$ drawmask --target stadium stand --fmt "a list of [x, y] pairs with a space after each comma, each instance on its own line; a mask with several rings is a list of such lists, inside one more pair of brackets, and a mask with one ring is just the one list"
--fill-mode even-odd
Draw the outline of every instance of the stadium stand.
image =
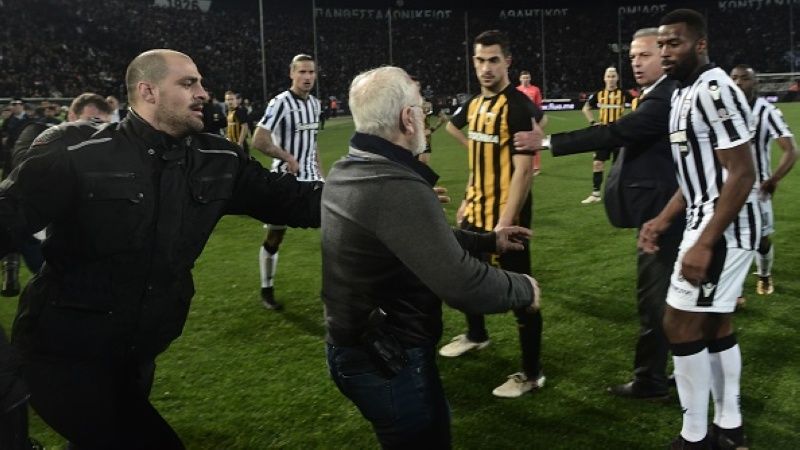
[[[598, 74], [609, 65], [622, 66], [623, 87], [632, 87], [627, 61], [627, 41], [635, 29], [654, 24], [666, 10], [663, 4], [613, 7], [611, 2], [565, 8], [504, 10], [500, 9], [452, 10], [443, 15], [409, 17], [401, 7], [393, 19], [366, 17], [335, 6], [318, 7], [316, 21], [321, 94], [344, 99], [351, 77], [364, 69], [390, 63], [403, 67], [418, 77], [442, 106], [458, 93], [474, 91], [477, 85], [468, 73], [464, 44], [481, 31], [491, 28], [504, 29], [512, 36], [513, 63], [512, 78], [522, 69], [532, 70], [534, 83], [542, 87], [546, 97], [579, 98], [581, 92], [593, 90]], [[226, 7], [215, 7], [229, 2], [213, 2], [211, 11], [169, 9], [142, 0], [3, 0], [0, 23], [0, 97], [70, 97], [87, 90], [124, 97], [124, 63], [145, 49], [166, 47], [182, 51], [194, 57], [209, 86], [218, 97], [229, 88], [260, 104], [263, 100], [257, 2], [232, 2]], [[798, 45], [790, 40], [790, 31], [800, 26], [800, 9], [789, 4], [718, 1], [704, 4], [711, 24], [712, 59], [725, 69], [745, 61], [762, 72], [793, 72], [798, 70]], [[288, 3], [265, 2], [264, 24], [268, 98], [287, 88], [287, 63], [296, 52], [314, 53], [314, 18], [308, 1]]]

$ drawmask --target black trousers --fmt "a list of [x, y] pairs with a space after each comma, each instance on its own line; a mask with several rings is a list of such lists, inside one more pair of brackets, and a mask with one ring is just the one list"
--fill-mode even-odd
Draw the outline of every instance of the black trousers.
[[57, 432], [69, 440], [74, 450], [115, 449], [158, 449], [162, 450], [185, 449], [177, 435], [148, 400], [155, 370], [154, 360], [138, 361], [133, 359], [115, 360], [87, 360], [81, 361], [35, 356], [26, 360], [22, 370], [31, 392], [30, 404], [43, 420]]
[[[540, 372], [540, 361], [542, 330], [542, 317], [540, 311], [532, 311], [527, 307], [513, 310], [516, 319], [521, 350], [521, 364], [523, 372], [530, 378], [535, 378]], [[531, 274], [531, 266], [529, 245], [526, 241], [524, 251], [509, 252], [499, 255], [486, 253], [472, 255], [479, 259], [493, 265], [512, 272], [527, 274]], [[465, 314], [468, 326], [467, 338], [474, 342], [483, 342], [490, 339], [486, 328], [484, 315]], [[468, 226], [463, 226], [470, 231], [482, 232], [484, 231]]]
[[640, 326], [634, 357], [634, 381], [641, 389], [663, 392], [668, 391], [666, 369], [668, 357], [668, 343], [662, 328], [662, 323], [670, 281], [682, 236], [680, 233], [662, 235], [659, 240], [660, 250], [654, 254], [646, 254], [639, 251], [637, 263], [637, 308]]
[[0, 449], [17, 450], [27, 450], [31, 447], [28, 438], [27, 406], [28, 390], [20, 375], [20, 362], [15, 350], [6, 338], [3, 328], [0, 325]]

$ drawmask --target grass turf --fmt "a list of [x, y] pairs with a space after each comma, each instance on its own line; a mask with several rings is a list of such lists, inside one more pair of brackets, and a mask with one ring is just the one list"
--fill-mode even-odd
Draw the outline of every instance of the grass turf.
[[[452, 409], [454, 448], [524, 448], [540, 449], [607, 448], [640, 449], [662, 448], [680, 429], [681, 414], [675, 393], [669, 403], [649, 403], [615, 398], [605, 393], [606, 386], [630, 379], [637, 324], [635, 309], [635, 231], [616, 229], [607, 224], [602, 205], [579, 204], [591, 189], [591, 154], [557, 158], [544, 154], [541, 175], [534, 180], [534, 235], [532, 246], [534, 274], [542, 286], [544, 323], [543, 364], [548, 380], [544, 390], [512, 401], [494, 398], [490, 391], [518, 368], [519, 349], [513, 315], [493, 315], [486, 320], [493, 342], [486, 350], [456, 359], [440, 359], [439, 365]], [[260, 304], [257, 256], [264, 229], [253, 219], [227, 216], [218, 226], [194, 270], [197, 291], [184, 334], [159, 359], [152, 401], [191, 449], [338, 448], [375, 448], [377, 444], [370, 427], [351, 403], [341, 395], [327, 376], [324, 355], [318, 230], [290, 230], [282, 246], [276, 284], [276, 297], [287, 306], [283, 312], [265, 311]], [[800, 185], [796, 171], [783, 180], [775, 197], [776, 235], [775, 294], [765, 297], [754, 295], [754, 277], [748, 278], [745, 290], [750, 302], [737, 316], [736, 326], [743, 353], [742, 406], [752, 449], [792, 449], [800, 445], [800, 409], [795, 401], [800, 393], [800, 341], [796, 336], [800, 326], [800, 262], [793, 237], [800, 234], [800, 212], [797, 207]], [[451, 222], [466, 181], [466, 154], [443, 130], [434, 134], [432, 163], [455, 201], [445, 208]], [[321, 158], [326, 169], [345, 152], [353, 124], [346, 118], [331, 120], [320, 136]], [[549, 133], [586, 126], [579, 112], [550, 113]], [[50, 448], [64, 448], [64, 442], [34, 415], [31, 433]], [[443, 341], [465, 330], [463, 315], [445, 306]], [[0, 300], [0, 319], [9, 330], [16, 300]], [[800, 104], [781, 105], [790, 125], [800, 129]]]

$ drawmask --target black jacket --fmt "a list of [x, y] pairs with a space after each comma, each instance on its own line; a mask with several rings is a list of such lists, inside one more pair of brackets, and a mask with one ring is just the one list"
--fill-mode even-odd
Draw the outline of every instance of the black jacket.
[[[553, 156], [559, 156], [594, 151], [600, 149], [625, 148], [620, 177], [620, 185], [624, 206], [632, 217], [634, 224], [638, 227], [658, 214], [678, 189], [677, 180], [669, 142], [669, 129], [668, 125], [672, 93], [677, 86], [676, 82], [668, 78], [664, 78], [640, 100], [638, 107], [631, 113], [611, 124], [591, 127], [575, 131], [552, 135], [550, 144]], [[684, 219], [677, 218], [668, 232], [680, 232], [684, 226]]]
[[194, 290], [191, 270], [218, 220], [225, 214], [246, 214], [265, 222], [304, 227], [319, 227], [321, 186], [297, 182], [294, 176], [270, 173], [221, 136], [194, 134], [178, 141], [152, 128], [133, 112], [119, 124], [98, 125], [86, 121], [49, 128], [34, 141], [24, 161], [0, 187], [0, 254], [12, 250], [19, 238], [48, 226], [48, 237], [42, 246], [46, 263], [41, 273], [32, 279], [22, 296], [14, 331], [15, 340], [27, 354], [93, 358], [135, 353], [149, 359], [163, 351], [182, 331]]

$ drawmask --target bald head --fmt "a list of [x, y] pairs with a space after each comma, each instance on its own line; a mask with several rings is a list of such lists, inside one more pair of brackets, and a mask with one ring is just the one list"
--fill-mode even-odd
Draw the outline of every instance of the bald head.
[[187, 55], [177, 51], [166, 49], [154, 49], [142, 53], [133, 59], [129, 65], [126, 72], [126, 85], [128, 98], [129, 103], [134, 106], [138, 103], [139, 97], [137, 90], [138, 83], [145, 81], [156, 84], [164, 79], [168, 72], [168, 58], [185, 58], [191, 61], [191, 58]]

